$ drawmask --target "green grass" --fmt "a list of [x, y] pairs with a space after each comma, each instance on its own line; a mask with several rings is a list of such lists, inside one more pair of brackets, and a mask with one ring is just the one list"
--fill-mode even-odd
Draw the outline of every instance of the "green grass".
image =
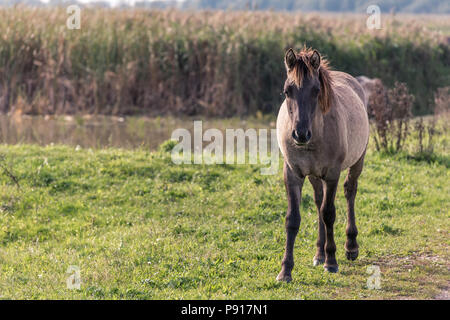
[[[448, 160], [431, 162], [407, 159], [404, 155], [391, 156], [381, 155], [369, 150], [364, 171], [360, 179], [356, 207], [359, 232], [360, 256], [355, 262], [346, 261], [344, 253], [346, 205], [342, 187], [343, 173], [336, 202], [337, 212], [335, 235], [340, 274], [326, 274], [321, 267], [312, 267], [312, 258], [315, 252], [317, 221], [311, 186], [306, 182], [301, 209], [302, 222], [295, 249], [295, 265], [292, 283], [278, 283], [275, 278], [280, 269], [285, 239], [284, 217], [287, 206], [281, 171], [275, 176], [260, 176], [258, 165], [179, 166], [172, 164], [169, 152], [162, 151], [107, 149], [91, 150], [62, 146], [0, 145], [0, 152], [4, 157], [0, 179], [0, 294], [1, 299], [297, 299], [363, 299], [432, 298], [448, 287], [449, 271], [449, 186], [448, 153], [442, 153], [439, 159]], [[66, 271], [70, 265], [80, 266], [82, 282], [80, 291], [66, 289]], [[380, 265], [382, 278], [380, 291], [367, 289], [367, 267], [371, 265]], [[15, 176], [20, 186], [13, 181], [7, 172]]]

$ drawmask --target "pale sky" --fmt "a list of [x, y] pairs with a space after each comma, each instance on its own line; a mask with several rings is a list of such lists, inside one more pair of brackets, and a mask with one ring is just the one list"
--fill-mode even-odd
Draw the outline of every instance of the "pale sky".
[[[168, 1], [166, 0], [101, 0], [102, 1], [109, 2], [113, 7], [118, 5], [122, 3], [127, 4], [132, 6], [138, 1], [152, 2], [155, 1]], [[95, 2], [96, 0], [78, 0], [78, 2], [83, 3]], [[47, 3], [51, 0], [39, 0], [44, 3]], [[183, 0], [175, 0], [178, 1], [185, 1]]]

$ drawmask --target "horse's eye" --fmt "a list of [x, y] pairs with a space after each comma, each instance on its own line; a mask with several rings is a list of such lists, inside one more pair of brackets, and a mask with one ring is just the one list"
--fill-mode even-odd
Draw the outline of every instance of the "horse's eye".
[[318, 86], [313, 86], [312, 89], [313, 93], [318, 94], [320, 91], [320, 87]]

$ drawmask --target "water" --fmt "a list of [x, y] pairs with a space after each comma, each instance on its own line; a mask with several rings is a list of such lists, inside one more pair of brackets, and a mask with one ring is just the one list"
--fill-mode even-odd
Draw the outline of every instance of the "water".
[[[90, 116], [61, 116], [57, 117], [47, 116], [14, 116], [0, 115], [0, 143], [7, 144], [36, 144], [40, 145], [61, 144], [76, 146], [78, 145], [84, 148], [94, 148], [117, 147], [129, 149], [140, 147], [148, 148], [153, 151], [164, 141], [170, 138], [174, 130], [178, 128], [185, 128], [193, 132], [193, 120], [203, 120], [198, 118], [189, 118], [181, 119], [170, 117], [158, 118], [136, 117]], [[227, 128], [241, 128], [245, 130], [249, 128], [260, 129], [275, 128], [274, 119], [256, 119], [244, 120], [237, 118], [231, 119], [208, 119], [203, 121], [203, 131], [213, 127], [223, 131]]]

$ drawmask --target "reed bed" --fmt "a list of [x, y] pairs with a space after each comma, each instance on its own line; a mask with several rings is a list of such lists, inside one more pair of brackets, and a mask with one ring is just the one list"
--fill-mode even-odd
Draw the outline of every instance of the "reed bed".
[[282, 99], [280, 93], [284, 77], [283, 55], [287, 47], [301, 48], [304, 44], [316, 48], [330, 60], [333, 68], [354, 74], [381, 78], [386, 85], [393, 85], [395, 81], [404, 82], [415, 97], [414, 113], [419, 114], [430, 112], [434, 94], [438, 88], [450, 86], [450, 22], [447, 16], [382, 16], [382, 30], [367, 30], [365, 16], [352, 14], [303, 14], [297, 13], [204, 11], [83, 9], [81, 13], [81, 30], [71, 30], [66, 27], [67, 14], [64, 8], [53, 9], [16, 7], [0, 9], [0, 112], [34, 114], [111, 114], [115, 115], [140, 114], [154, 115], [159, 114], [222, 116], [244, 116], [258, 112], [269, 113], [276, 112]]

